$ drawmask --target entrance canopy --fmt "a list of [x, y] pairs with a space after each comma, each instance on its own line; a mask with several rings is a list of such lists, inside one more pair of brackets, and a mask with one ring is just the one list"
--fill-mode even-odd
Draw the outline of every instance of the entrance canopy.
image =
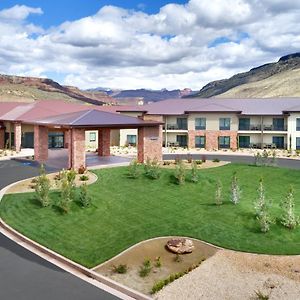
[[156, 121], [151, 121], [149, 120], [145, 121], [139, 118], [127, 116], [115, 113], [106, 112], [93, 109], [81, 111], [53, 116], [40, 119], [32, 123], [37, 125], [46, 126], [57, 126], [69, 128], [81, 128], [89, 130], [93, 129], [104, 128], [113, 128], [117, 129], [126, 128], [135, 128], [155, 126], [164, 124]]

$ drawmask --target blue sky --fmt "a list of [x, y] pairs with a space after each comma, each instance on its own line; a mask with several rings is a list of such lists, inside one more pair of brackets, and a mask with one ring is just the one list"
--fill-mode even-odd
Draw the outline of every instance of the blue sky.
[[208, 82], [229, 77], [239, 72], [243, 72], [260, 65], [277, 60], [280, 56], [300, 51], [300, 1], [290, 0], [161, 0], [144, 1], [112, 0], [0, 0], [0, 74], [8, 74], [24, 76], [49, 77], [63, 84], [77, 86], [81, 88], [105, 87], [126, 89], [137, 88], [168, 89], [185, 88], [200, 89]]
[[143, 11], [150, 14], [154, 14], [158, 12], [161, 7], [169, 3], [185, 4], [188, 1], [180, 0], [154, 0], [150, 1], [122, 0], [60, 0], [45, 0], [41, 1], [31, 0], [0, 0], [0, 9], [7, 8], [17, 5], [24, 5], [32, 7], [39, 7], [44, 11], [43, 15], [39, 15], [37, 16], [33, 15], [29, 17], [29, 20], [37, 24], [46, 28], [58, 25], [65, 21], [71, 21], [94, 14], [102, 7], [106, 5], [113, 5], [128, 9], [142, 10]]

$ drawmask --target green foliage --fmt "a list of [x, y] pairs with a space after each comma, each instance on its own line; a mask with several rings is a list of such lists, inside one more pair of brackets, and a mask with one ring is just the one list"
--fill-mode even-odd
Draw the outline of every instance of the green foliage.
[[43, 207], [49, 206], [50, 204], [49, 191], [50, 193], [50, 181], [46, 174], [45, 169], [43, 165], [42, 164], [40, 170], [40, 174], [35, 180], [35, 194], [38, 201], [40, 202]]
[[238, 173], [234, 172], [232, 177], [231, 186], [231, 199], [232, 203], [236, 205], [237, 204], [239, 203], [241, 195], [241, 192], [238, 181], [237, 174]]
[[181, 159], [177, 164], [176, 166], [175, 173], [175, 177], [177, 180], [177, 184], [180, 185], [184, 184], [185, 180], [186, 170], [184, 163]]
[[258, 290], [259, 291], [255, 291], [255, 293], [257, 297], [258, 300], [267, 300], [269, 299], [269, 295], [263, 293], [262, 291]]
[[89, 176], [87, 175], [81, 175], [80, 177], [80, 181], [88, 181], [89, 180]]
[[156, 268], [160, 268], [162, 266], [161, 257], [156, 257], [154, 263], [154, 265]]
[[191, 182], [196, 183], [199, 181], [198, 172], [197, 173], [198, 168], [197, 167], [197, 163], [194, 161], [192, 161], [191, 172]]
[[64, 213], [68, 213], [69, 212], [71, 203], [74, 201], [75, 195], [75, 180], [76, 172], [73, 170], [62, 170], [61, 174], [60, 187], [61, 192], [60, 197], [57, 204]]
[[176, 254], [173, 259], [174, 261], [175, 262], [180, 263], [178, 262], [182, 262], [183, 259], [181, 258], [183, 257], [178, 254]]
[[120, 264], [117, 266], [113, 266], [113, 271], [114, 273], [123, 274], [127, 273], [128, 269], [127, 265], [125, 264]]
[[197, 160], [195, 161], [197, 165], [201, 165], [202, 163], [202, 161], [201, 160]]
[[128, 176], [133, 179], [137, 179], [139, 177], [140, 173], [140, 172], [137, 160], [132, 160], [128, 168]]
[[88, 207], [91, 203], [91, 198], [88, 193], [87, 185], [85, 183], [83, 184], [79, 187], [79, 200], [80, 204], [84, 207]]
[[220, 180], [218, 180], [216, 184], [215, 200], [215, 204], [219, 206], [220, 204], [221, 206], [223, 202], [222, 189], [222, 184]]
[[143, 263], [141, 267], [140, 268], [139, 273], [140, 277], [145, 277], [149, 275], [152, 269], [151, 261], [148, 259], [146, 259]]
[[151, 161], [151, 159], [147, 157], [146, 164], [144, 165], [145, 175], [148, 177], [152, 179], [157, 179], [159, 178], [161, 173], [160, 172], [160, 166], [159, 162], [156, 158]]
[[281, 203], [282, 213], [281, 221], [282, 225], [290, 229], [292, 229], [296, 228], [299, 223], [299, 218], [295, 213], [294, 193], [294, 191], [292, 187], [290, 187], [287, 194], [285, 198]]
[[217, 163], [220, 162], [220, 159], [216, 158], [212, 160], [214, 161], [213, 162]]

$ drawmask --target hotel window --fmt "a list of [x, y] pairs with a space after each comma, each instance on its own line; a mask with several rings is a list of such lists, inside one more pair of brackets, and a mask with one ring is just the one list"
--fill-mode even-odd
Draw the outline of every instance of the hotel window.
[[296, 140], [296, 150], [300, 150], [300, 137], [297, 137]]
[[133, 146], [137, 145], [136, 144], [136, 140], [137, 136], [135, 135], [127, 135], [127, 144]]
[[206, 128], [206, 118], [195, 118], [195, 130], [205, 130]]
[[219, 148], [222, 149], [229, 149], [230, 147], [230, 137], [228, 136], [223, 136], [219, 137]]
[[195, 147], [198, 148], [205, 148], [205, 136], [195, 136]]
[[187, 118], [177, 118], [177, 129], [182, 130], [187, 130]]
[[300, 131], [300, 118], [297, 118], [296, 121], [296, 130], [299, 131]]
[[91, 142], [95, 142], [96, 140], [96, 133], [94, 132], [90, 132], [89, 135], [89, 141]]
[[230, 130], [230, 125], [231, 119], [229, 118], [220, 118], [219, 121], [219, 130]]

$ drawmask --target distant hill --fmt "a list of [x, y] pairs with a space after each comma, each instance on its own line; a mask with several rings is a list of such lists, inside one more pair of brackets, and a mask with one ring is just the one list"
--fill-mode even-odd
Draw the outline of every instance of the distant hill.
[[67, 86], [63, 86], [53, 80], [49, 79], [30, 77], [25, 77], [5, 75], [0, 75], [0, 101], [12, 101], [33, 102], [37, 100], [59, 100], [73, 102], [89, 103], [92, 104], [99, 105], [115, 103], [115, 100], [103, 92], [97, 92], [99, 91], [91, 92], [83, 91], [75, 87]]
[[266, 64], [252, 69], [247, 72], [237, 74], [228, 79], [219, 80], [211, 82], [203, 87], [199, 92], [191, 96], [195, 97], [205, 98], [214, 97], [232, 97], [236, 98], [251, 97], [291, 97], [300, 96], [299, 84], [300, 82], [300, 52], [281, 57], [278, 62]]
[[183, 90], [178, 89], [174, 90], [169, 90], [165, 89], [159, 90], [139, 89], [125, 90], [111, 90], [104, 88], [98, 87], [100, 88], [90, 89], [87, 91], [103, 91], [114, 98], [120, 104], [136, 104], [142, 101], [145, 103], [154, 102], [160, 101], [173, 98], [180, 98], [183, 96], [192, 95], [193, 91], [187, 88]]

